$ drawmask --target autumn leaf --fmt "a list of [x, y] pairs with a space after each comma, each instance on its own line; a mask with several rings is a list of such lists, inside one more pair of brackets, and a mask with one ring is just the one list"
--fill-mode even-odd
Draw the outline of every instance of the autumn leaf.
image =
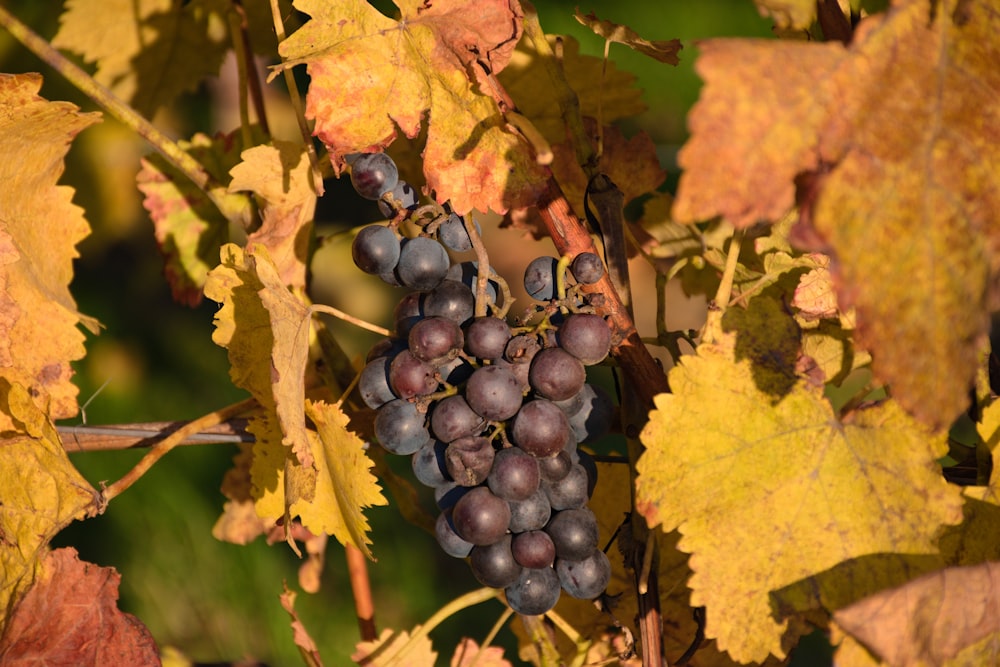
[[0, 75], [0, 153], [8, 157], [0, 163], [0, 344], [0, 368], [7, 377], [15, 378], [28, 388], [53, 419], [72, 417], [77, 414], [77, 389], [72, 383], [70, 362], [84, 357], [83, 335], [76, 325], [83, 324], [96, 334], [97, 322], [80, 314], [69, 290], [77, 244], [89, 234], [89, 227], [80, 208], [72, 204], [73, 188], [55, 185], [64, 171], [64, 159], [71, 141], [82, 130], [99, 120], [99, 114], [81, 113], [74, 104], [47, 101], [37, 95], [43, 79], [36, 74]]
[[834, 613], [834, 619], [838, 625], [859, 640], [876, 655], [889, 664], [901, 667], [946, 664], [961, 653], [963, 658], [960, 664], [995, 664], [1000, 656], [1000, 563], [989, 562], [973, 566], [946, 568], [911, 581], [900, 587], [880, 592]]
[[594, 13], [583, 15], [577, 10], [574, 15], [577, 21], [608, 41], [625, 45], [634, 50], [658, 61], [673, 65], [679, 64], [678, 53], [683, 47], [678, 39], [669, 40], [650, 41], [643, 38], [630, 28], [607, 20], [598, 19]]
[[262, 222], [260, 227], [248, 236], [247, 245], [261, 244], [265, 246], [277, 269], [282, 282], [293, 289], [304, 289], [306, 284], [306, 269], [317, 195], [314, 189], [311, 166], [302, 145], [289, 142], [275, 141], [270, 145], [253, 147], [243, 152], [242, 162], [231, 169], [230, 192], [251, 191], [262, 201]]
[[637, 506], [651, 524], [682, 532], [679, 548], [690, 554], [692, 605], [707, 608], [706, 634], [737, 661], [761, 661], [769, 654], [782, 657], [806, 627], [773, 605], [776, 592], [797, 588], [798, 601], [789, 604], [790, 592], [779, 598], [799, 612], [830, 604], [831, 594], [808, 585], [810, 580], [842, 563], [851, 563], [852, 593], [859, 596], [898, 583], [890, 577], [907, 561], [873, 557], [877, 554], [900, 554], [899, 559], [936, 554], [936, 537], [943, 527], [961, 521], [960, 491], [945, 482], [935, 461], [948, 450], [943, 438], [931, 436], [891, 401], [855, 412], [842, 424], [819, 389], [806, 384], [759, 386], [751, 361], [734, 361], [738, 335], [719, 333], [716, 342], [701, 344], [696, 355], [686, 356], [668, 375], [673, 394], [661, 394], [641, 437], [646, 449], [638, 464]]
[[[142, 167], [136, 178], [138, 188], [145, 196], [143, 205], [153, 220], [156, 239], [165, 260], [165, 274], [175, 300], [194, 307], [200, 303], [208, 271], [216, 264], [221, 246], [229, 239], [227, 216], [217, 208], [207, 195], [159, 155], [155, 154], [141, 160]], [[210, 137], [199, 133], [189, 141], [178, 142], [179, 146], [199, 162], [211, 176], [223, 183], [229, 181], [229, 172], [239, 161], [242, 148], [239, 133]], [[244, 195], [229, 195], [234, 211], [241, 207]]]
[[133, 615], [121, 612], [117, 606], [120, 575], [112, 568], [103, 568], [79, 560], [75, 548], [63, 548], [48, 553], [42, 562], [36, 581], [14, 609], [0, 642], [0, 663], [13, 666], [86, 664], [99, 665], [159, 665], [160, 661], [156, 645], [148, 629]]
[[60, 19], [60, 29], [53, 41], [53, 46], [80, 54], [86, 62], [97, 63], [96, 79], [148, 118], [161, 107], [169, 104], [182, 93], [193, 90], [203, 78], [218, 73], [230, 43], [226, 21], [228, 3], [221, 0], [196, 0], [179, 4], [170, 0], [69, 0]]
[[81, 519], [96, 506], [98, 494], [70, 462], [52, 422], [35, 404], [27, 388], [0, 375], [0, 411], [13, 427], [4, 429], [0, 443], [0, 569], [0, 608], [4, 614], [0, 626], [10, 621], [5, 615], [33, 581], [39, 561], [47, 549], [48, 542], [73, 519]]
[[291, 625], [295, 644], [299, 649], [305, 663], [312, 667], [320, 666], [323, 664], [316, 644], [299, 618], [294, 606], [297, 595], [294, 591], [289, 590], [286, 582], [283, 586], [283, 593], [279, 596], [282, 606], [292, 619]]
[[360, 642], [356, 645], [356, 649], [350, 659], [363, 667], [386, 667], [399, 653], [407, 645], [404, 664], [414, 667], [435, 667], [437, 654], [433, 649], [430, 639], [425, 635], [413, 640], [406, 631], [393, 631], [389, 629], [384, 629], [377, 640]]
[[678, 155], [683, 168], [674, 215], [682, 223], [722, 215], [738, 227], [775, 220], [792, 208], [797, 194], [803, 202], [802, 218], [824, 238], [837, 258], [843, 307], [857, 306], [860, 341], [873, 352], [875, 370], [903, 406], [930, 426], [945, 429], [964, 408], [975, 369], [977, 344], [987, 334], [987, 292], [1000, 261], [994, 222], [1000, 199], [995, 173], [1000, 166], [1000, 109], [992, 102], [1000, 96], [1000, 81], [994, 64], [1000, 59], [1000, 20], [995, 3], [986, 0], [929, 5], [919, 0], [897, 0], [887, 13], [862, 20], [849, 47], [836, 43], [788, 43], [742, 40], [705, 41], [696, 67], [707, 83], [688, 120], [693, 136]]
[[504, 658], [504, 650], [499, 647], [487, 647], [481, 648], [473, 639], [463, 638], [456, 648], [450, 663], [450, 667], [472, 667], [476, 666], [487, 667], [512, 667], [511, 663]]
[[808, 29], [816, 18], [816, 0], [754, 0], [762, 16], [771, 16], [779, 29], [786, 29], [804, 30]]
[[248, 443], [240, 443], [239, 452], [234, 458], [234, 466], [224, 474], [221, 490], [227, 500], [224, 505], [222, 514], [213, 526], [212, 534], [216, 539], [240, 545], [246, 545], [268, 531], [273, 522], [258, 516], [251, 490], [251, 474], [250, 470], [253, 460], [252, 445]]
[[401, 21], [390, 19], [362, 0], [299, 0], [294, 6], [312, 18], [280, 46], [280, 54], [292, 64], [306, 63], [311, 82], [307, 96], [306, 115], [315, 121], [315, 134], [325, 143], [337, 173], [345, 168], [344, 155], [388, 147], [400, 131], [412, 140], [427, 123], [427, 137], [423, 157], [427, 186], [441, 204], [448, 200], [457, 213], [491, 209], [499, 213], [533, 202], [546, 180], [544, 172], [535, 162], [529, 144], [508, 129], [492, 96], [487, 72], [499, 73], [507, 63], [520, 35], [521, 10], [515, 0], [444, 0], [429, 4], [399, 0]]

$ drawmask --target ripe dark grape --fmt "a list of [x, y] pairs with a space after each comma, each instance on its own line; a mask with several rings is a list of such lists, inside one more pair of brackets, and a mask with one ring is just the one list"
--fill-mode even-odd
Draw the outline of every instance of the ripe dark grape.
[[[437, 229], [438, 240], [449, 249], [458, 252], [466, 252], [472, 250], [473, 247], [472, 242], [462, 218], [456, 214], [452, 213]], [[477, 232], [480, 231], [479, 223], [474, 222]]]
[[418, 196], [414, 188], [405, 181], [399, 180], [390, 192], [393, 199], [395, 207], [383, 198], [378, 201], [378, 206], [381, 213], [388, 218], [394, 217], [396, 209], [403, 210], [411, 210], [417, 207], [418, 201]]
[[459, 325], [463, 324], [473, 317], [475, 308], [475, 298], [473, 292], [460, 282], [446, 279], [427, 294], [423, 302], [423, 311], [426, 317], [440, 317], [448, 319]]
[[586, 508], [557, 511], [545, 528], [545, 532], [552, 538], [558, 558], [572, 560], [581, 560], [589, 556], [598, 546], [599, 533], [596, 518], [592, 511]]
[[512, 539], [510, 535], [504, 535], [498, 541], [488, 545], [476, 546], [471, 550], [470, 566], [473, 574], [481, 584], [495, 588], [503, 588], [514, 583], [521, 574], [522, 567], [515, 559], [512, 553]]
[[474, 547], [474, 545], [461, 538], [455, 531], [451, 518], [451, 511], [444, 511], [437, 517], [435, 528], [435, 535], [439, 544], [444, 552], [451, 556], [458, 558], [464, 558], [469, 555]]
[[604, 436], [609, 432], [614, 419], [614, 405], [612, 399], [604, 390], [597, 386], [586, 384], [581, 391], [582, 404], [580, 409], [568, 419], [576, 442], [590, 443]]
[[464, 397], [460, 395], [454, 395], [446, 398], [436, 404], [431, 415], [431, 430], [435, 437], [447, 443], [454, 441], [465, 436], [472, 436], [481, 433], [485, 424], [481, 416], [469, 407]]
[[551, 482], [557, 482], [563, 479], [568, 475], [572, 468], [573, 462], [566, 450], [560, 450], [556, 455], [538, 459], [540, 475], [541, 479]]
[[422, 360], [437, 365], [443, 363], [447, 358], [456, 356], [464, 345], [464, 335], [460, 327], [453, 321], [439, 317], [428, 317], [414, 324], [408, 334], [408, 346], [413, 355]]
[[556, 278], [558, 261], [551, 257], [539, 257], [531, 261], [525, 271], [523, 283], [526, 291], [533, 299], [540, 301], [547, 301], [556, 297]]
[[471, 321], [467, 326], [465, 332], [465, 350], [471, 355], [480, 359], [496, 360], [501, 357], [511, 336], [510, 327], [504, 320], [494, 317], [480, 317]]
[[586, 373], [583, 363], [578, 359], [562, 348], [555, 347], [541, 350], [533, 358], [529, 372], [529, 384], [539, 396], [557, 401], [569, 399], [581, 390], [586, 380]]
[[575, 279], [582, 284], [593, 284], [599, 281], [604, 275], [604, 266], [599, 256], [593, 253], [585, 252], [577, 255], [571, 263], [570, 269]]
[[553, 510], [565, 510], [583, 508], [589, 498], [589, 477], [585, 468], [580, 463], [574, 463], [567, 474], [562, 479], [553, 481], [543, 479], [541, 485]]
[[445, 451], [447, 444], [438, 440], [431, 440], [420, 448], [417, 452], [412, 455], [411, 464], [414, 475], [421, 484], [432, 488], [444, 485], [453, 480], [447, 470], [445, 459]]
[[510, 517], [510, 509], [506, 502], [496, 496], [485, 487], [475, 487], [463, 496], [456, 504], [452, 513], [452, 518], [456, 533], [464, 539], [476, 545], [488, 545], [497, 541], [506, 533]]
[[424, 317], [423, 313], [422, 302], [424, 293], [417, 291], [408, 293], [401, 298], [394, 308], [393, 315], [394, 327], [396, 335], [404, 339], [408, 337], [409, 332], [412, 327]]
[[604, 319], [595, 314], [577, 313], [569, 316], [559, 327], [557, 337], [560, 347], [577, 358], [585, 365], [594, 365], [606, 358], [610, 350], [611, 340], [611, 334], [610, 329]]
[[444, 248], [434, 240], [426, 237], [419, 237], [406, 240], [401, 247], [399, 259], [396, 266], [396, 274], [403, 285], [418, 290], [430, 290], [438, 286], [444, 278], [450, 265], [450, 260]]
[[431, 439], [429, 432], [425, 425], [425, 415], [419, 412], [415, 404], [396, 398], [377, 409], [374, 424], [374, 430], [376, 437], [383, 448], [392, 453], [400, 455], [410, 455], [417, 451]]
[[475, 371], [466, 383], [466, 399], [470, 407], [487, 420], [499, 421], [508, 419], [517, 414], [522, 402], [522, 392], [518, 382], [510, 370], [497, 366], [483, 366]]
[[428, 394], [434, 392], [438, 386], [438, 381], [435, 377], [435, 367], [418, 358], [410, 350], [405, 350], [397, 354], [390, 363], [389, 382], [394, 393], [399, 397], [405, 399]]
[[540, 615], [552, 609], [560, 597], [560, 583], [554, 569], [550, 567], [536, 569], [524, 569], [516, 582], [505, 589], [505, 596], [510, 607], [517, 613], [525, 615]]
[[495, 452], [489, 439], [475, 436], [465, 436], [450, 443], [445, 451], [445, 460], [447, 469], [452, 478], [460, 485], [472, 487], [480, 484], [486, 480], [492, 468]]
[[521, 566], [529, 568], [541, 568], [553, 565], [555, 558], [555, 545], [548, 534], [540, 530], [535, 530], [522, 533], [515, 536], [512, 541], [511, 548], [514, 558]]
[[376, 409], [390, 401], [398, 398], [393, 392], [389, 383], [389, 375], [391, 359], [387, 357], [379, 357], [368, 363], [362, 371], [358, 383], [358, 391], [363, 401], [369, 408]]
[[537, 459], [517, 447], [511, 447], [498, 451], [495, 455], [492, 468], [487, 479], [488, 486], [495, 495], [509, 501], [522, 501], [528, 499], [538, 490], [540, 482], [539, 468]]
[[511, 435], [513, 441], [528, 453], [541, 458], [555, 455], [566, 445], [570, 436], [569, 422], [563, 412], [549, 400], [537, 399], [523, 404], [514, 419]]
[[504, 350], [504, 358], [511, 363], [530, 363], [534, 357], [542, 348], [537, 336], [530, 334], [520, 334], [510, 338]]
[[400, 257], [400, 243], [394, 232], [387, 227], [379, 225], [370, 225], [360, 230], [352, 242], [352, 256], [355, 264], [366, 273], [376, 275], [393, 271]]
[[550, 504], [546, 495], [543, 490], [539, 489], [530, 497], [523, 501], [508, 501], [511, 512], [511, 517], [509, 528], [512, 533], [517, 533], [534, 530], [540, 530], [548, 523], [552, 512]]
[[563, 589], [571, 596], [580, 599], [594, 599], [605, 591], [610, 581], [611, 571], [610, 563], [606, 555], [600, 549], [595, 549], [589, 556], [581, 560], [558, 559], [555, 568]]
[[367, 153], [359, 156], [350, 163], [351, 169], [351, 182], [358, 194], [364, 198], [372, 200], [377, 200], [385, 193], [396, 187], [398, 180], [398, 170], [392, 159], [384, 153]]

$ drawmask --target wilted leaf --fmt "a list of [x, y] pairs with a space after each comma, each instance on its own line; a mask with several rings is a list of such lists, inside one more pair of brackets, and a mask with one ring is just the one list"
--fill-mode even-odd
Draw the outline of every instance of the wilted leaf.
[[[45, 551], [50, 540], [73, 519], [80, 519], [96, 505], [97, 493], [71, 464], [53, 425], [47, 416], [37, 408], [25, 387], [0, 376], [0, 412], [16, 431], [5, 429], [0, 446], [0, 609], [5, 614], [33, 580], [39, 558]], [[0, 627], [9, 619], [3, 618]]]
[[861, 339], [873, 353], [875, 370], [903, 406], [933, 428], [946, 428], [967, 404], [967, 390], [975, 373], [977, 342], [987, 334], [987, 287], [999, 264], [994, 213], [1000, 209], [1000, 190], [994, 177], [1000, 166], [1000, 109], [992, 102], [1000, 96], [1000, 14], [989, 0], [930, 4], [917, 0], [900, 0], [886, 13], [861, 21], [849, 48], [837, 43], [783, 43], [743, 40], [715, 40], [704, 43], [697, 67], [707, 84], [689, 119], [692, 137], [679, 154], [682, 174], [674, 215], [680, 222], [723, 216], [739, 227], [775, 220], [793, 207], [798, 183], [804, 216], [831, 246], [840, 264], [842, 307], [857, 306]]
[[242, 153], [242, 162], [231, 170], [230, 192], [251, 191], [262, 200], [262, 226], [248, 236], [247, 243], [248, 248], [258, 243], [266, 246], [282, 281], [288, 287], [305, 289], [306, 269], [317, 195], [313, 187], [311, 167], [303, 147], [299, 144], [276, 141], [272, 145], [252, 147]]
[[[395, 657], [402, 647], [410, 641], [409, 633], [402, 631], [396, 632], [389, 629], [384, 629], [376, 641], [359, 642], [354, 653], [351, 658], [354, 662], [365, 667], [384, 667], [388, 664], [388, 660]], [[408, 649], [401, 664], [405, 664], [412, 667], [435, 667], [437, 654], [433, 649], [430, 639], [425, 635]]]
[[450, 663], [451, 667], [512, 667], [511, 663], [504, 658], [503, 648], [491, 646], [480, 649], [479, 645], [472, 639], [464, 637], [456, 648]]
[[[175, 300], [194, 307], [200, 303], [208, 271], [216, 264], [221, 246], [228, 240], [229, 233], [227, 217], [218, 210], [208, 196], [158, 154], [142, 159], [142, 167], [136, 178], [138, 188], [145, 196], [143, 205], [153, 220], [156, 239], [165, 260], [165, 274]], [[179, 141], [179, 145], [202, 165], [208, 173], [224, 184], [229, 180], [229, 170], [239, 162], [241, 147], [239, 133], [209, 137], [199, 133], [189, 141]], [[244, 195], [231, 195], [235, 208]]]
[[[800, 601], [797, 609], [823, 605], [820, 590], [809, 592], [808, 580], [846, 561], [873, 554], [934, 554], [941, 527], [961, 521], [961, 496], [943, 480], [935, 460], [948, 450], [943, 437], [932, 437], [891, 402], [854, 412], [848, 422], [840, 423], [820, 390], [798, 382], [789, 388], [760, 386], [749, 361], [734, 362], [735, 336], [721, 333], [716, 344], [701, 344], [696, 355], [684, 357], [668, 376], [673, 393], [660, 395], [641, 438], [647, 449], [638, 464], [637, 506], [652, 524], [681, 531], [680, 550], [690, 553], [692, 604], [707, 606], [706, 632], [738, 661], [762, 660], [770, 653], [780, 657], [805, 629], [772, 607], [772, 593], [796, 583], [806, 584], [802, 596], [815, 598], [810, 604]], [[852, 582], [863, 591], [872, 592], [893, 584], [880, 560], [856, 560]], [[775, 402], [776, 388], [788, 392]]]
[[410, 138], [418, 136], [422, 124], [427, 122], [427, 139], [423, 157], [427, 185], [440, 203], [449, 200], [457, 213], [491, 209], [499, 213], [533, 202], [544, 184], [545, 172], [536, 164], [529, 144], [508, 129], [490, 92], [491, 85], [484, 71], [498, 73], [507, 63], [521, 32], [521, 12], [516, 0], [443, 0], [432, 3], [400, 2], [401, 22], [390, 19], [362, 0], [299, 0], [294, 6], [312, 18], [280, 46], [281, 55], [294, 63], [305, 62], [312, 81], [307, 95], [307, 116], [315, 121], [315, 134], [327, 145], [336, 171], [344, 169], [346, 154], [388, 146], [397, 137], [397, 128]]
[[627, 26], [616, 24], [610, 21], [598, 19], [594, 13], [582, 15], [577, 10], [574, 15], [577, 21], [590, 29], [599, 36], [609, 41], [622, 44], [658, 61], [673, 65], [679, 64], [678, 53], [683, 47], [678, 39], [655, 41], [650, 41], [641, 37], [633, 30]]
[[[71, 141], [79, 132], [99, 120], [99, 114], [83, 114], [71, 103], [46, 101], [37, 95], [43, 79], [35, 74], [20, 75], [0, 75], [0, 154], [7, 157], [0, 162], [0, 366], [6, 375], [24, 383], [53, 419], [72, 417], [77, 414], [77, 389], [71, 382], [70, 362], [84, 357], [83, 335], [76, 326], [81, 323], [96, 332], [97, 322], [80, 314], [69, 291], [77, 245], [90, 231], [81, 209], [71, 203], [73, 188], [55, 185], [64, 171], [64, 158]], [[0, 426], [7, 421], [0, 417]]]
[[195, 89], [204, 78], [218, 73], [230, 43], [226, 23], [227, 2], [220, 0], [194, 0], [180, 4], [169, 0], [69, 0], [60, 19], [60, 29], [53, 41], [54, 46], [81, 54], [86, 62], [97, 62], [96, 79], [147, 117], [151, 117], [157, 109], [170, 103], [181, 93]]
[[829, 262], [827, 257], [822, 255], [815, 255], [819, 265], [801, 278], [794, 294], [791, 305], [798, 309], [798, 316], [807, 322], [827, 318], [837, 317], [838, 310], [835, 289], [830, 271], [828, 267]]
[[816, 17], [816, 0], [754, 0], [762, 16], [771, 16], [779, 29], [785, 30], [789, 29], [804, 30], [810, 27]]
[[299, 649], [306, 664], [312, 666], [319, 666], [323, 664], [316, 644], [299, 618], [294, 606], [297, 595], [294, 591], [289, 590], [286, 582], [283, 586], [283, 593], [279, 596], [282, 606], [292, 619], [291, 625], [295, 644]]
[[15, 608], [0, 642], [0, 662], [6, 665], [160, 665], [156, 644], [148, 629], [133, 615], [121, 612], [117, 606], [120, 577], [113, 568], [104, 568], [78, 560], [78, 554], [74, 548], [63, 548], [48, 553], [42, 562], [36, 581]]
[[317, 430], [308, 432], [317, 469], [316, 496], [309, 502], [302, 500], [292, 506], [292, 513], [300, 516], [303, 525], [314, 533], [328, 533], [344, 544], [353, 544], [370, 558], [367, 535], [369, 526], [362, 510], [366, 507], [387, 504], [375, 477], [371, 472], [372, 463], [364, 451], [364, 442], [347, 428], [348, 418], [338, 407], [324, 403], [307, 401], [307, 413]]
[[891, 665], [902, 667], [915, 667], [919, 665], [942, 665], [968, 647], [975, 647], [982, 664], [995, 664], [1000, 655], [1000, 563], [990, 562], [973, 566], [946, 568], [911, 581], [898, 588], [880, 592], [834, 613], [834, 618], [838, 625], [859, 640], [874, 653]]

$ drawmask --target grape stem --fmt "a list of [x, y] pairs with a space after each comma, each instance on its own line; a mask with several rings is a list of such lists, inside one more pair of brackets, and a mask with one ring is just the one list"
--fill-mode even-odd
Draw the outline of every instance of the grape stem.
[[333, 307], [321, 304], [313, 304], [308, 308], [311, 313], [318, 312], [328, 314], [361, 328], [371, 331], [385, 337], [390, 337], [391, 333], [388, 329], [368, 322], [355, 317], [345, 312]]
[[705, 324], [702, 331], [702, 343], [710, 343], [715, 341], [722, 332], [721, 320], [730, 302], [737, 265], [744, 235], [744, 230], [736, 230], [732, 237], [723, 274], [713, 302], [709, 306], [709, 310]]

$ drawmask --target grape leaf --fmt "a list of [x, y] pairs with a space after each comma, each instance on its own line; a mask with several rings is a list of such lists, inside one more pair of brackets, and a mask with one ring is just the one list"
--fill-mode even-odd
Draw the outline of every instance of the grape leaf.
[[97, 322], [80, 314], [68, 287], [73, 275], [73, 259], [78, 256], [75, 247], [90, 231], [81, 209], [71, 203], [73, 189], [56, 185], [64, 169], [63, 161], [71, 141], [82, 130], [99, 120], [99, 114], [81, 113], [74, 104], [47, 101], [37, 95], [43, 79], [38, 74], [0, 75], [0, 153], [7, 157], [0, 164], [0, 346], [0, 369], [24, 384], [54, 419], [71, 417], [77, 414], [77, 389], [72, 383], [70, 362], [84, 357], [83, 335], [76, 326], [81, 323], [96, 333]]
[[8, 621], [7, 614], [34, 579], [40, 557], [45, 553], [49, 541], [73, 519], [81, 519], [96, 506], [98, 493], [77, 471], [69, 460], [53, 424], [35, 404], [27, 388], [0, 375], [0, 412], [11, 425], [4, 428], [0, 442], [0, 585], [0, 627]]
[[240, 443], [239, 452], [234, 458], [234, 466], [224, 474], [221, 490], [227, 500], [224, 505], [222, 514], [213, 526], [212, 533], [216, 539], [245, 546], [267, 531], [273, 522], [261, 518], [257, 513], [252, 493], [251, 474], [250, 470], [253, 459], [252, 445], [248, 443]]
[[[175, 300], [194, 307], [200, 303], [208, 271], [216, 264], [220, 247], [229, 239], [228, 219], [202, 191], [157, 153], [141, 160], [142, 167], [136, 178], [138, 188], [145, 196], [143, 204], [153, 220], [156, 239], [165, 260], [165, 274]], [[228, 181], [229, 172], [240, 160], [241, 143], [239, 132], [226, 135], [218, 134], [213, 139], [199, 132], [189, 141], [178, 142], [180, 147], [190, 154], [214, 177], [222, 183]], [[236, 211], [245, 199], [245, 195], [231, 195], [226, 198]]]
[[834, 613], [835, 622], [886, 662], [895, 666], [908, 667], [931, 664], [938, 665], [944, 664], [965, 649], [972, 648], [977, 661], [964, 664], [995, 664], [1000, 654], [1000, 563], [988, 562], [980, 565], [948, 568], [923, 576], [897, 588], [880, 592]]
[[798, 582], [809, 591], [808, 580], [837, 565], [855, 558], [854, 586], [871, 594], [886, 585], [884, 562], [867, 562], [860, 557], [876, 554], [934, 554], [940, 528], [961, 521], [961, 494], [943, 480], [935, 460], [948, 451], [943, 437], [932, 437], [891, 401], [853, 413], [840, 423], [819, 388], [798, 382], [776, 402], [774, 388], [758, 386], [750, 361], [735, 361], [736, 336], [718, 332], [714, 342], [700, 344], [696, 355], [684, 357], [668, 376], [674, 394], [661, 394], [641, 438], [647, 449], [638, 463], [637, 506], [651, 524], [682, 532], [679, 548], [690, 554], [692, 605], [707, 607], [706, 633], [737, 661], [761, 661], [769, 654], [782, 657], [806, 627], [773, 608], [772, 593]]
[[678, 53], [683, 47], [678, 39], [654, 41], [650, 41], [641, 37], [633, 30], [627, 26], [616, 24], [610, 21], [598, 19], [594, 13], [583, 15], [577, 10], [574, 14], [577, 21], [608, 41], [622, 44], [660, 62], [675, 65], [679, 64]]
[[419, 134], [422, 123], [428, 123], [423, 165], [427, 186], [441, 203], [449, 200], [457, 213], [491, 209], [499, 213], [532, 202], [544, 186], [545, 171], [536, 164], [528, 143], [508, 129], [492, 96], [486, 71], [497, 73], [505, 67], [520, 35], [521, 10], [515, 0], [443, 0], [428, 4], [413, 0], [397, 1], [403, 19], [395, 22], [361, 0], [298, 0], [294, 6], [312, 17], [282, 44], [279, 53], [293, 64], [306, 63], [311, 82], [307, 96], [306, 115], [315, 121], [315, 134], [326, 144], [336, 172], [344, 170], [346, 154], [385, 147], [394, 141], [398, 130], [411, 139]]
[[808, 29], [816, 18], [816, 0], [754, 0], [762, 16], [771, 16], [778, 28], [783, 30], [787, 29], [802, 30]]
[[266, 246], [284, 284], [293, 288], [305, 288], [309, 246], [317, 195], [314, 189], [310, 163], [302, 146], [291, 142], [274, 141], [272, 145], [254, 147], [242, 152], [243, 161], [231, 170], [232, 179], [229, 185], [230, 192], [251, 191], [262, 201], [262, 226], [249, 235], [246, 245], [261, 244]]
[[308, 665], [322, 665], [318, 647], [299, 618], [294, 606], [297, 595], [294, 591], [289, 590], [286, 582], [283, 586], [283, 592], [279, 597], [282, 606], [292, 619], [291, 625], [293, 632], [294, 642], [302, 654], [304, 662]]
[[88, 664], [99, 665], [159, 665], [160, 661], [155, 641], [147, 628], [133, 615], [121, 612], [117, 606], [120, 575], [112, 568], [99, 567], [79, 560], [75, 548], [62, 548], [48, 553], [42, 561], [36, 581], [16, 606], [0, 641], [0, 662], [10, 666]]
[[218, 73], [230, 42], [226, 22], [228, 3], [222, 0], [194, 0], [180, 4], [169, 0], [68, 0], [52, 45], [81, 54], [85, 61], [98, 63], [95, 78], [145, 116], [150, 118], [156, 110], [171, 103], [181, 93], [194, 90], [202, 79]]
[[[377, 640], [359, 642], [350, 659], [365, 667], [386, 667], [402, 648], [412, 641], [408, 632], [404, 631], [395, 632], [389, 629], [384, 629]], [[433, 649], [430, 639], [424, 634], [409, 647], [405, 655], [405, 664], [414, 667], [435, 667], [437, 654]]]
[[1000, 109], [992, 102], [1000, 96], [1000, 20], [995, 3], [987, 0], [930, 4], [917, 0], [897, 0], [887, 13], [862, 20], [850, 45], [726, 40], [705, 41], [697, 66], [707, 85], [688, 119], [693, 136], [678, 155], [683, 168], [674, 215], [681, 222], [721, 215], [740, 227], [780, 217], [794, 205], [798, 183], [803, 219], [829, 244], [838, 260], [841, 305], [858, 307], [859, 335], [873, 354], [873, 368], [903, 406], [932, 427], [945, 428], [967, 406], [967, 390], [975, 373], [977, 342], [986, 336], [988, 288], [998, 265], [995, 212], [1000, 209], [1000, 190], [994, 176], [1000, 166]]
[[456, 648], [450, 663], [450, 667], [473, 667], [477, 666], [486, 667], [512, 667], [511, 663], [503, 657], [505, 653], [501, 647], [489, 646], [482, 649], [475, 640], [468, 638], [463, 638]]

